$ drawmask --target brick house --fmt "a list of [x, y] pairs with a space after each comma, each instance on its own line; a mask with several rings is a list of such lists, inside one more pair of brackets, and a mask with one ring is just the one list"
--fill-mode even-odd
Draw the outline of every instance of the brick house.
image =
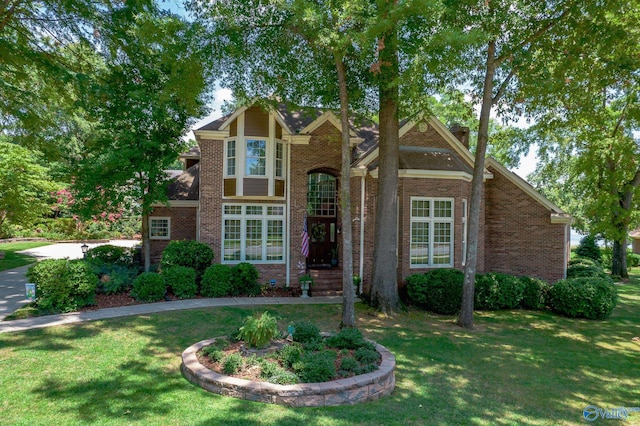
[[[194, 131], [198, 145], [182, 156], [186, 169], [169, 186], [169, 205], [157, 205], [149, 218], [152, 259], [157, 260], [170, 239], [195, 239], [210, 245], [215, 253], [215, 262], [234, 264], [245, 261], [255, 264], [263, 282], [275, 279], [279, 285], [297, 285], [297, 277], [309, 269], [318, 280], [335, 281], [339, 289], [341, 225], [337, 196], [340, 177], [340, 152], [341, 136], [339, 119], [330, 111], [295, 112], [282, 107], [268, 111], [255, 106], [241, 108]], [[407, 276], [434, 268], [463, 268], [465, 263], [466, 227], [474, 159], [468, 148], [469, 131], [465, 128], [447, 129], [437, 118], [401, 122], [400, 134], [398, 280], [401, 287]], [[492, 271], [537, 277], [553, 282], [565, 276], [570, 244], [570, 218], [526, 182], [491, 158], [486, 161], [484, 197], [479, 245], [478, 272]], [[350, 181], [353, 223], [354, 273], [362, 276], [365, 288], [369, 285], [372, 270], [375, 204], [377, 196], [377, 126], [370, 122], [353, 124], [350, 136], [353, 149]], [[303, 225], [305, 219], [311, 241], [308, 258], [301, 251]]]

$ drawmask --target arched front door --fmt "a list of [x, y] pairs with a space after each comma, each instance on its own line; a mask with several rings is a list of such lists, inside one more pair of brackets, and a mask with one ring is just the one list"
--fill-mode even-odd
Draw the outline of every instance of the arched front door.
[[337, 178], [331, 173], [324, 171], [308, 173], [307, 197], [308, 229], [310, 240], [310, 248], [307, 262], [309, 267], [337, 267], [338, 256], [337, 197]]

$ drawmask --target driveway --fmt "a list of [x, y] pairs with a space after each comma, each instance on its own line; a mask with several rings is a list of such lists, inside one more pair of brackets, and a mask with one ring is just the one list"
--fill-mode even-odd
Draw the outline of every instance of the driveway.
[[[27, 281], [25, 274], [31, 265], [29, 265], [9, 270], [0, 272], [0, 321], [5, 317], [10, 314], [23, 305], [29, 302], [25, 297], [25, 287], [24, 285]], [[74, 259], [82, 257], [81, 243], [61, 243], [20, 251], [21, 253], [33, 256], [39, 259], [54, 258], [58, 259], [63, 258], [67, 258]], [[137, 245], [140, 241], [130, 240], [114, 240], [107, 243], [86, 243], [90, 248], [106, 244], [130, 247]]]

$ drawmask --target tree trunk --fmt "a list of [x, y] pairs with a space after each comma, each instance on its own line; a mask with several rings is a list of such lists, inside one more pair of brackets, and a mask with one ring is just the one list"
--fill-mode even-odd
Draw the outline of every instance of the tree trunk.
[[468, 230], [466, 263], [464, 273], [462, 307], [458, 322], [460, 326], [467, 328], [473, 328], [475, 276], [477, 267], [479, 231], [480, 227], [480, 214], [482, 202], [485, 157], [487, 144], [490, 113], [493, 102], [493, 81], [495, 70], [495, 40], [488, 43], [486, 68], [481, 111], [479, 121], [478, 136], [476, 149], [472, 182], [472, 190], [469, 209]]
[[613, 241], [612, 262], [612, 275], [617, 276], [624, 278], [628, 278], [627, 264], [626, 259], [626, 238], [622, 241]]
[[149, 273], [150, 269], [150, 241], [149, 236], [148, 215], [142, 215], [142, 237], [144, 260], [144, 271]]
[[[397, 200], [399, 152], [398, 91], [399, 74], [397, 29], [394, 27], [382, 35], [379, 42], [379, 141], [378, 186], [374, 238], [374, 261], [371, 294], [371, 303], [385, 314], [391, 314], [400, 308], [400, 303], [397, 285], [397, 233], [398, 221]], [[387, 11], [394, 6], [386, 0], [378, 0], [378, 13], [382, 20], [387, 18]]]
[[351, 151], [350, 147], [349, 104], [344, 63], [342, 57], [334, 51], [335, 64], [338, 77], [340, 94], [340, 108], [342, 139], [340, 194], [340, 207], [342, 235], [343, 305], [341, 327], [355, 327], [355, 310], [354, 305], [355, 295], [353, 289], [353, 253], [350, 188]]

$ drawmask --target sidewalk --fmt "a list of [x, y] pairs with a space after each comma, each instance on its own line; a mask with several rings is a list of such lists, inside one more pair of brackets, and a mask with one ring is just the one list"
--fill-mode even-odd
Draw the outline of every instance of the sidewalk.
[[35, 328], [39, 328], [119, 317], [189, 309], [234, 306], [249, 306], [291, 304], [333, 304], [342, 303], [342, 296], [325, 296], [304, 298], [298, 297], [255, 297], [231, 298], [194, 299], [136, 305], [92, 311], [53, 315], [32, 318], [10, 321], [0, 321], [0, 333], [20, 331]]

